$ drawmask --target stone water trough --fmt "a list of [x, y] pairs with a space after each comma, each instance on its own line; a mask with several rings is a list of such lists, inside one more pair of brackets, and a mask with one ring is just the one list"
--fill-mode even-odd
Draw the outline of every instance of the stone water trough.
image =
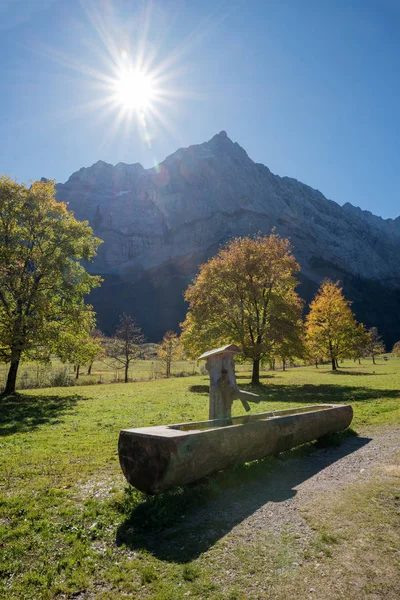
[[275, 454], [346, 428], [350, 425], [353, 413], [350, 405], [323, 404], [236, 417], [231, 418], [231, 406], [234, 399], [240, 399], [246, 410], [251, 410], [247, 401], [260, 402], [257, 395], [239, 390], [236, 384], [233, 356], [241, 351], [237, 346], [229, 345], [206, 353], [200, 357], [207, 360], [206, 367], [210, 375], [210, 420], [204, 421], [121, 430], [118, 449], [121, 468], [129, 483], [142, 491], [153, 494], [165, 491], [173, 487], [194, 482], [212, 473], [233, 465]]

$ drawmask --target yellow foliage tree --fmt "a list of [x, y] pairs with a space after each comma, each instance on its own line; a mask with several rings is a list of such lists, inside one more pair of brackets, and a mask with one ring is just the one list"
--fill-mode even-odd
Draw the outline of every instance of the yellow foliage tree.
[[183, 349], [179, 338], [177, 334], [172, 331], [166, 332], [160, 345], [157, 350], [157, 354], [158, 358], [162, 363], [165, 366], [166, 376], [170, 378], [171, 370], [171, 364], [173, 360], [179, 360], [183, 355]]
[[237, 344], [242, 347], [244, 357], [253, 361], [252, 384], [259, 384], [259, 366], [262, 359], [274, 356], [285, 340], [295, 339], [294, 331], [300, 326], [302, 303], [295, 290], [298, 283], [295, 276], [299, 270], [299, 266], [292, 254], [289, 241], [274, 233], [267, 237], [257, 235], [253, 237], [238, 238], [231, 241], [212, 258], [200, 267], [200, 271], [194, 282], [186, 291], [185, 298], [190, 305], [186, 320], [182, 325], [182, 342], [189, 357], [194, 358], [210, 348], [229, 343]]
[[314, 299], [310, 305], [310, 311], [306, 319], [306, 331], [307, 346], [312, 350], [313, 356], [330, 359], [332, 366], [332, 370], [337, 370], [337, 361], [346, 357], [350, 357], [354, 352], [354, 341], [358, 333], [357, 325], [350, 307], [350, 303], [344, 298], [343, 291], [339, 283], [325, 280], [321, 285]]
[[400, 357], [400, 341], [399, 341], [395, 343], [392, 350], [392, 354], [397, 357]]

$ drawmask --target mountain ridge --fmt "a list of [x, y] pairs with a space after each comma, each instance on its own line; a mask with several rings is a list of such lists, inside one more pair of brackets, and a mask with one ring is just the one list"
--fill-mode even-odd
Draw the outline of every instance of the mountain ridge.
[[[273, 174], [267, 166], [254, 162], [240, 145], [229, 138], [224, 130], [206, 142], [179, 149], [155, 167], [146, 169], [139, 163], [118, 163], [114, 165], [99, 161], [72, 174], [64, 184], [57, 184], [57, 199], [68, 202], [78, 219], [87, 219], [98, 236], [104, 240], [91, 270], [109, 276], [128, 288], [135, 283], [135, 295], [141, 297], [139, 305], [148, 306], [147, 293], [140, 289], [141, 283], [151, 281], [157, 286], [156, 277], [163, 281], [163, 295], [172, 294], [179, 306], [180, 321], [184, 316], [184, 304], [170, 288], [177, 284], [181, 297], [184, 287], [197, 272], [198, 266], [230, 238], [260, 232], [268, 234], [274, 227], [279, 234], [289, 238], [302, 268], [302, 275], [315, 287], [322, 278], [332, 272], [344, 273], [344, 277], [370, 281], [396, 290], [400, 288], [400, 218], [384, 219], [347, 203], [342, 206], [326, 197], [319, 191], [293, 178]], [[183, 263], [191, 264], [191, 272], [181, 277]], [[169, 328], [177, 328], [176, 318], [169, 320], [167, 315], [165, 322]], [[102, 291], [94, 295], [101, 315]], [[164, 273], [170, 273], [174, 272], [169, 285]], [[159, 315], [162, 307], [152, 309]], [[106, 328], [112, 327], [108, 317]]]

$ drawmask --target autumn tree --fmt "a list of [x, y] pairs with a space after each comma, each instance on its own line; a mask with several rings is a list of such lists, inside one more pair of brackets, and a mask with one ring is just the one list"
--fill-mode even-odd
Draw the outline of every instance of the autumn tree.
[[275, 355], [275, 349], [293, 334], [293, 330], [297, 328], [301, 316], [302, 304], [295, 290], [297, 284], [296, 275], [299, 270], [299, 266], [292, 254], [289, 241], [274, 233], [267, 237], [257, 235], [253, 237], [238, 238], [231, 241], [206, 263], [201, 265], [199, 274], [186, 292], [185, 299], [190, 304], [186, 319], [182, 326], [182, 341], [186, 352], [192, 358], [198, 357], [201, 353], [215, 346], [234, 343], [242, 347], [244, 358], [253, 360], [252, 384], [259, 384], [260, 360]]
[[304, 322], [300, 319], [296, 326], [287, 331], [287, 335], [282, 337], [282, 338], [277, 344], [275, 350], [275, 356], [281, 360], [282, 370], [285, 371], [287, 362], [306, 357], [306, 351], [304, 339]]
[[368, 331], [370, 337], [369, 342], [367, 349], [367, 355], [372, 357], [373, 364], [376, 364], [375, 357], [384, 353], [385, 351], [385, 345], [376, 327], [371, 327]]
[[44, 347], [49, 349], [72, 322], [76, 324], [84, 321], [91, 312], [91, 307], [84, 304], [84, 296], [102, 280], [98, 277], [89, 275], [81, 263], [80, 259], [90, 260], [95, 256], [100, 240], [94, 237], [88, 222], [78, 222], [64, 204], [56, 201], [54, 183], [36, 181], [29, 188], [2, 175], [0, 179], [0, 359], [10, 365], [5, 389], [6, 394], [14, 392], [19, 364], [23, 357], [35, 358], [36, 351], [42, 352]]
[[337, 360], [351, 356], [357, 325], [350, 307], [350, 303], [344, 298], [343, 291], [338, 282], [332, 282], [326, 279], [321, 285], [314, 299], [310, 305], [310, 311], [306, 319], [306, 335], [307, 343], [316, 357], [319, 355], [330, 360], [332, 365], [332, 370], [337, 370]]
[[352, 343], [352, 350], [351, 354], [353, 358], [358, 360], [359, 364], [361, 363], [361, 358], [366, 357], [371, 338], [370, 333], [366, 329], [364, 323], [358, 323], [355, 328]]
[[107, 356], [113, 359], [115, 364], [119, 365], [124, 368], [124, 382], [128, 383], [128, 374], [131, 361], [138, 357], [140, 353], [140, 346], [144, 341], [144, 337], [140, 328], [135, 321], [130, 315], [123, 314], [120, 318], [114, 337], [108, 341], [106, 349]]
[[178, 336], [175, 332], [171, 331], [166, 332], [160, 345], [157, 350], [157, 354], [158, 358], [165, 367], [166, 375], [168, 377], [170, 377], [171, 371], [171, 364], [173, 360], [178, 360], [182, 357], [183, 353], [182, 345]]
[[307, 330], [304, 342], [305, 352], [304, 357], [311, 362], [314, 363], [317, 369], [320, 362], [323, 358], [323, 353], [320, 347], [316, 342], [314, 338], [309, 336]]
[[392, 350], [392, 354], [397, 357], [400, 357], [400, 341], [399, 341], [395, 343]]

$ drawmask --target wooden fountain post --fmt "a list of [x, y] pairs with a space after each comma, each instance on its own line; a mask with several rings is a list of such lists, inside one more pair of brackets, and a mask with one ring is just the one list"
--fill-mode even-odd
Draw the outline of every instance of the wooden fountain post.
[[250, 409], [248, 402], [260, 403], [260, 399], [258, 395], [250, 392], [239, 390], [236, 382], [234, 356], [242, 351], [234, 343], [226, 346], [208, 351], [200, 356], [199, 360], [206, 359], [206, 368], [210, 376], [210, 388], [209, 419], [230, 419], [232, 404], [235, 399], [240, 399], [247, 413]]

